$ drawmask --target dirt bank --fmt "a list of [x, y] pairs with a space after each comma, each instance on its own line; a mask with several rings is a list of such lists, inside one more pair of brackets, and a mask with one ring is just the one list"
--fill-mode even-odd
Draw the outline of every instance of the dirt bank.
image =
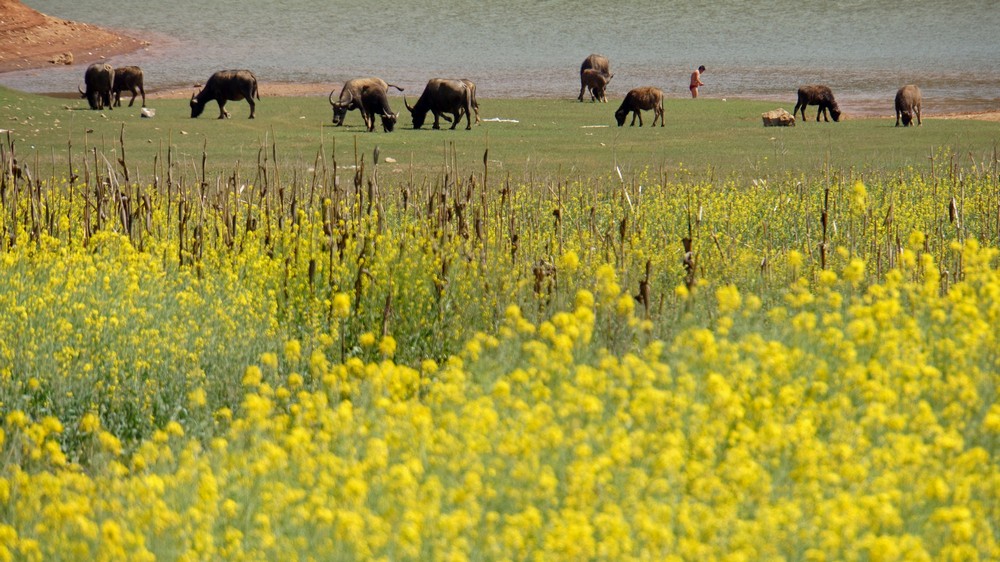
[[40, 68], [57, 64], [86, 64], [112, 56], [138, 50], [148, 43], [111, 30], [84, 23], [70, 21], [48, 16], [26, 6], [17, 0], [0, 0], [0, 72]]

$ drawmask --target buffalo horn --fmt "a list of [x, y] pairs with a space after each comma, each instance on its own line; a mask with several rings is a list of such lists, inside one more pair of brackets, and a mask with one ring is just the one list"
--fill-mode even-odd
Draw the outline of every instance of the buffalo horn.
[[331, 105], [334, 105], [334, 95], [336, 91], [337, 90], [332, 90], [328, 98]]
[[86, 96], [86, 92], [78, 85], [78, 89], [81, 96]]
[[405, 96], [405, 93], [403, 96], [404, 104], [409, 111], [412, 112], [414, 111], [414, 108], [407, 103]]

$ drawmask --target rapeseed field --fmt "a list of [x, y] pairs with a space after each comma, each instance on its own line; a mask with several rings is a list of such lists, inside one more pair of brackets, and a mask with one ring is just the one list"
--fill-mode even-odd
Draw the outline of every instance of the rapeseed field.
[[663, 181], [647, 176], [533, 184], [473, 175], [388, 184], [361, 167], [348, 182], [326, 178], [308, 184], [167, 179], [141, 185], [113, 173], [31, 181], [7, 158], [0, 197], [0, 560], [810, 560], [1000, 560], [1000, 196], [995, 169], [954, 169], [944, 175], [917, 170], [749, 181]]

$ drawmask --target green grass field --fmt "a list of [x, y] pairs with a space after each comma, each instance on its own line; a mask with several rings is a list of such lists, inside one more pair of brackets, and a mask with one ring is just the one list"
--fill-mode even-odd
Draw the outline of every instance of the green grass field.
[[84, 100], [37, 96], [0, 88], [1, 129], [9, 129], [21, 157], [63, 166], [71, 142], [75, 159], [81, 158], [85, 147], [97, 147], [112, 161], [117, 159], [123, 126], [127, 165], [140, 177], [151, 175], [154, 156], [166, 157], [167, 147], [172, 147], [174, 161], [188, 169], [200, 169], [204, 151], [207, 168], [228, 176], [236, 164], [253, 166], [263, 146], [268, 157], [276, 153], [279, 164], [303, 171], [314, 164], [321, 149], [328, 167], [335, 155], [339, 166], [354, 165], [355, 149], [370, 164], [374, 147], [380, 148], [380, 160], [396, 160], [380, 170], [385, 175], [437, 175], [448, 161], [461, 174], [480, 172], [487, 147], [490, 172], [519, 181], [602, 177], [615, 173], [616, 164], [624, 176], [644, 171], [673, 180], [692, 173], [699, 177], [740, 177], [749, 179], [828, 170], [887, 170], [927, 166], [929, 157], [942, 150], [977, 163], [992, 160], [1000, 139], [1000, 126], [985, 121], [926, 118], [922, 128], [894, 128], [894, 119], [847, 119], [839, 123], [815, 123], [815, 108], [809, 108], [810, 120], [791, 128], [764, 128], [759, 117], [762, 112], [792, 104], [773, 101], [667, 99], [665, 103], [666, 127], [649, 128], [653, 113], [644, 116], [646, 127], [616, 127], [613, 115], [619, 99], [603, 104], [564, 99], [480, 99], [481, 118], [506, 120], [483, 123], [466, 132], [464, 123], [456, 130], [429, 130], [430, 119], [422, 130], [413, 130], [401, 97], [391, 97], [391, 106], [401, 112], [400, 125], [394, 133], [364, 132], [358, 112], [349, 113], [344, 127], [332, 127], [330, 106], [324, 97], [263, 98], [254, 121], [246, 119], [249, 109], [245, 102], [229, 102], [230, 121], [218, 121], [214, 102], [199, 119], [190, 119], [187, 100], [150, 100], [156, 118], [140, 119], [138, 106], [107, 111], [89, 111]]

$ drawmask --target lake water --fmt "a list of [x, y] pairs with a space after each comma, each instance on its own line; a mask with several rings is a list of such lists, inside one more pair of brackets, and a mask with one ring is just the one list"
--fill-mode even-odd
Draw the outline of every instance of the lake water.
[[[379, 0], [187, 1], [26, 0], [25, 4], [50, 15], [116, 28], [153, 43], [147, 50], [111, 59], [112, 64], [142, 65], [150, 90], [202, 83], [215, 69], [250, 68], [263, 82], [300, 82], [338, 85], [350, 77], [376, 75], [416, 93], [430, 77], [466, 77], [478, 82], [478, 97], [575, 97], [579, 90], [579, 65], [591, 51], [608, 55], [615, 76], [608, 90], [612, 104], [630, 88], [642, 85], [658, 85], [671, 97], [686, 97], [690, 70], [706, 64], [702, 97], [777, 99], [792, 107], [799, 84], [828, 83], [846, 114], [891, 115], [894, 92], [901, 84], [916, 83], [923, 89], [926, 113], [1000, 110], [1000, 2], [993, 0], [863, 0], [821, 1], [755, 0], [582, 2], [562, 0], [430, 0], [410, 3]], [[51, 68], [0, 75], [0, 84], [32, 92], [74, 91], [82, 76], [82, 67]]]

